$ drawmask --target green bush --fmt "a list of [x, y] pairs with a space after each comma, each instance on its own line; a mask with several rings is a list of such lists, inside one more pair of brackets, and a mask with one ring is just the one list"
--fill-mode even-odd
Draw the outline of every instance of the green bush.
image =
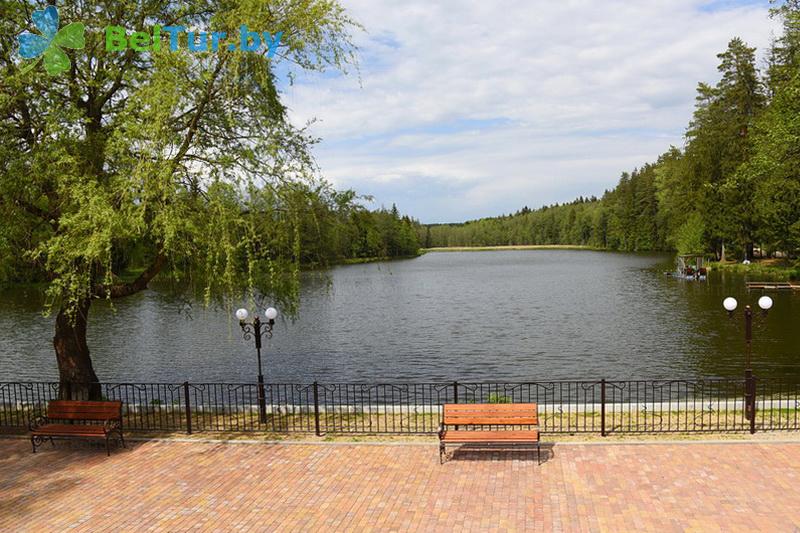
[[491, 393], [487, 399], [487, 403], [494, 404], [501, 404], [512, 403], [512, 399], [509, 396], [501, 395], [497, 393]]

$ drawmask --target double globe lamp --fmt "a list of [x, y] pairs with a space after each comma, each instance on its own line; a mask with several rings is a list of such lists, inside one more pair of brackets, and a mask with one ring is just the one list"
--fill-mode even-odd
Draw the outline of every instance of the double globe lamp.
[[257, 353], [258, 367], [258, 393], [259, 417], [262, 424], [266, 423], [266, 411], [265, 392], [261, 358], [262, 337], [272, 338], [272, 334], [273, 326], [278, 315], [277, 309], [270, 307], [264, 311], [264, 321], [256, 314], [253, 318], [252, 322], [247, 322], [249, 316], [249, 312], [243, 308], [237, 310], [235, 315], [238, 320], [243, 333], [243, 338], [246, 340], [254, 339]]
[[[744, 310], [745, 324], [745, 338], [746, 356], [745, 379], [745, 415], [747, 419], [751, 421], [751, 431], [753, 431], [753, 426], [755, 419], [755, 381], [753, 377], [752, 362], [752, 333], [753, 313], [750, 306], [746, 305]], [[758, 305], [762, 312], [762, 316], [766, 316], [768, 312], [773, 306], [773, 301], [771, 297], [765, 295], [760, 297], [758, 301]], [[738, 306], [738, 301], [732, 297], [726, 297], [723, 302], [723, 306], [728, 313], [731, 318]]]

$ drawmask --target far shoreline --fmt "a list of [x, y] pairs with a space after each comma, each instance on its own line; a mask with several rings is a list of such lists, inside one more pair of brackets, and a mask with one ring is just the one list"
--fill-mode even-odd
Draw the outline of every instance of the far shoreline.
[[494, 246], [464, 246], [442, 247], [420, 248], [421, 253], [436, 252], [471, 252], [494, 251], [532, 250], [577, 250], [600, 251], [609, 251], [602, 248], [580, 245], [498, 245]]

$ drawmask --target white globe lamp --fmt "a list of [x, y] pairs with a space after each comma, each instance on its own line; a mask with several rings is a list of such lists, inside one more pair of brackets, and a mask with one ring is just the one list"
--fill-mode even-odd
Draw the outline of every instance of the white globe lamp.
[[735, 298], [731, 297], [728, 297], [724, 299], [723, 304], [724, 308], [730, 313], [731, 313], [736, 310], [738, 306], [738, 302]]

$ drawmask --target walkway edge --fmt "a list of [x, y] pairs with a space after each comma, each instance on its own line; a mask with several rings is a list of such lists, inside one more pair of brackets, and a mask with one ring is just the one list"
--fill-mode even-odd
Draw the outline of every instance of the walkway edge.
[[[363, 442], [299, 440], [292, 441], [286, 440], [223, 439], [144, 437], [134, 437], [128, 436], [125, 441], [142, 442], [171, 442], [184, 443], [261, 445], [299, 445], [338, 446], [409, 446], [432, 447], [438, 446], [438, 441], [433, 439], [429, 442], [410, 441], [406, 442], [382, 441]], [[585, 441], [563, 442], [542, 440], [542, 445], [549, 447], [590, 446], [630, 446], [653, 445], [708, 445], [767, 444], [800, 444], [800, 437], [796, 438], [784, 439], [708, 440], [680, 440], [605, 441]], [[29, 436], [19, 435], [0, 435], [0, 439], [11, 439], [28, 440]]]

